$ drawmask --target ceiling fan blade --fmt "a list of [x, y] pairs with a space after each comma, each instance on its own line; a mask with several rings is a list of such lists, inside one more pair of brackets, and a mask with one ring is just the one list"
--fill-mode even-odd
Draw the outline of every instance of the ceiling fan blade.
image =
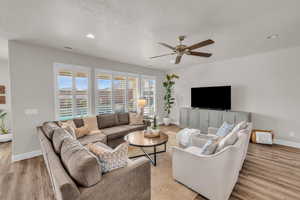
[[189, 54], [188, 55], [198, 56], [205, 57], [209, 57], [213, 55], [210, 53], [196, 52], [191, 51], [187, 53]]
[[168, 48], [172, 50], [175, 50], [175, 47], [172, 47], [172, 46], [165, 43], [160, 42], [157, 44], [159, 44]]
[[182, 56], [183, 55], [178, 55], [176, 58], [175, 64], [179, 64], [181, 60]]
[[175, 52], [173, 53], [163, 54], [161, 55], [150, 57], [150, 59], [161, 57], [171, 55], [177, 54]]
[[214, 43], [214, 41], [210, 39], [203, 41], [199, 43], [197, 43], [188, 47], [184, 48], [187, 49], [191, 50], [195, 49], [209, 45]]

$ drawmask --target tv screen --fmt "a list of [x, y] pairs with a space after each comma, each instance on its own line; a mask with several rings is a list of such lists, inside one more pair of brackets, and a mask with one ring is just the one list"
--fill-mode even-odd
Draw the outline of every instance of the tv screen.
[[215, 87], [205, 87], [191, 88], [191, 106], [197, 108], [217, 109], [220, 110], [230, 110], [231, 108], [231, 86], [219, 86]]

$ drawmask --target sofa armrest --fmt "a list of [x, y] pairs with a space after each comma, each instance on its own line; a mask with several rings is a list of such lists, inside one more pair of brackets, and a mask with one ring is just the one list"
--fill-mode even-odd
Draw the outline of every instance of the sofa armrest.
[[216, 135], [216, 134], [218, 130], [218, 128], [212, 127], [208, 127], [208, 134], [215, 135]]
[[81, 199], [92, 200], [96, 199], [100, 199], [129, 200], [137, 200], [135, 199], [144, 200], [151, 200], [151, 169], [149, 160], [143, 157], [130, 162], [127, 167], [111, 171], [111, 172], [104, 174], [101, 181], [97, 184], [91, 187], [85, 188], [80, 188], [81, 195]]

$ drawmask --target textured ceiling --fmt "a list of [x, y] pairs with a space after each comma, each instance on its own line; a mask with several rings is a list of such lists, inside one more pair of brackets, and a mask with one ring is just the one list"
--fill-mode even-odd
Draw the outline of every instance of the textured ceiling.
[[[213, 53], [212, 58], [203, 58], [188, 56], [184, 56], [179, 66], [208, 62], [253, 54], [300, 45], [300, 14], [299, 10], [300, 0], [289, 0], [285, 1], [275, 0], [216, 0], [212, 1], [196, 0], [185, 1], [181, 0], [131, 0], [127, 1], [117, 0], [53, 0], [49, 1], [33, 0], [20, 1], [14, 0], [1, 0], [0, 15], [0, 38], [7, 39], [13, 39], [63, 49], [64, 45], [73, 47], [73, 51], [84, 54], [107, 58], [137, 65], [165, 69], [170, 69], [178, 66], [170, 63], [174, 56], [167, 57], [150, 60], [148, 57], [170, 52], [166, 48], [159, 46], [157, 42], [165, 42], [176, 46], [178, 35], [188, 35], [185, 44], [192, 44], [210, 38], [216, 41], [215, 44], [201, 50]], [[265, 38], [272, 34], [278, 34], [279, 38], [270, 41]], [[92, 33], [96, 36], [95, 40], [85, 38], [86, 33]], [[0, 46], [3, 44], [0, 39]]]

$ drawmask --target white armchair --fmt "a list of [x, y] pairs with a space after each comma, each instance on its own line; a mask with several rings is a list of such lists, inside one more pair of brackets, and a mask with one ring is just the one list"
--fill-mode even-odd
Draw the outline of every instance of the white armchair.
[[[247, 134], [242, 134], [234, 145], [231, 145], [212, 155], [203, 155], [192, 152], [182, 148], [174, 147], [172, 159], [173, 178], [211, 200], [227, 200], [230, 196], [236, 182], [237, 182], [238, 176], [247, 152], [251, 129], [252, 129], [251, 124], [249, 124], [247, 130]], [[209, 133], [208, 135], [196, 136], [197, 138], [193, 138], [194, 146], [202, 147], [209, 138], [214, 136]]]

